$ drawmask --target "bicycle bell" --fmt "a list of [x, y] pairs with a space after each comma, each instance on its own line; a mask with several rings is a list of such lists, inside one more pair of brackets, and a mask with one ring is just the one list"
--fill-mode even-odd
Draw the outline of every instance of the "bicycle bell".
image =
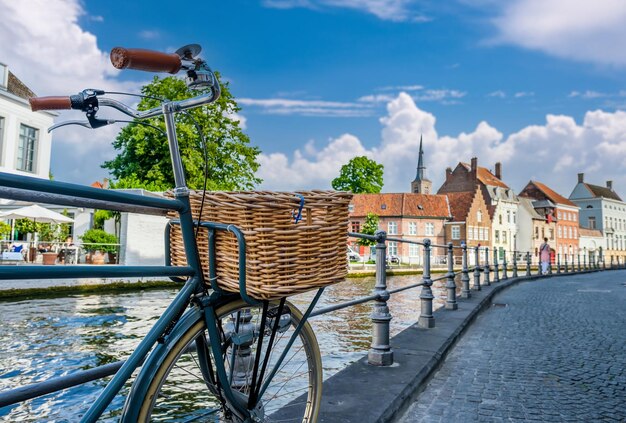
[[189, 44], [178, 49], [175, 53], [178, 54], [183, 62], [191, 62], [188, 64], [183, 64], [183, 69], [186, 69], [187, 73], [187, 77], [185, 78], [187, 86], [192, 89], [201, 89], [207, 87], [214, 87], [217, 83], [216, 79], [212, 71], [204, 60], [195, 58], [201, 51], [201, 46], [197, 44]]

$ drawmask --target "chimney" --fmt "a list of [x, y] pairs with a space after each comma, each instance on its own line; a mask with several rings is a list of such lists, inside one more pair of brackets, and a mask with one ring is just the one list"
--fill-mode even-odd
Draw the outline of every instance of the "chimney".
[[475, 181], [477, 178], [477, 158], [475, 157], [474, 156], [471, 160], [471, 176]]
[[584, 173], [578, 173], [578, 183], [584, 183]]
[[496, 178], [497, 178], [501, 180], [502, 179], [501, 168], [501, 162], [496, 162], [495, 165], [495, 174]]
[[452, 175], [452, 169], [451, 167], [447, 167], [445, 171], [446, 171], [446, 180], [447, 182]]
[[606, 185], [608, 189], [613, 190], [612, 183], [614, 181], [609, 181], [611, 180], [607, 181], [606, 180]]

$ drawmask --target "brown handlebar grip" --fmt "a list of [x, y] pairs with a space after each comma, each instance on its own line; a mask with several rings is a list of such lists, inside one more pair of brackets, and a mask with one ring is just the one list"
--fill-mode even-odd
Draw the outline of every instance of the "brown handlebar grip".
[[47, 110], [67, 110], [71, 109], [71, 101], [69, 96], [52, 96], [48, 97], [33, 97], [29, 98], [29, 101], [32, 111]]
[[128, 49], [120, 47], [116, 47], [111, 50], [110, 57], [113, 66], [118, 69], [131, 69], [155, 72], [167, 72], [173, 74], [177, 73], [181, 67], [181, 58], [175, 53], [170, 54], [148, 50], [138, 49]]

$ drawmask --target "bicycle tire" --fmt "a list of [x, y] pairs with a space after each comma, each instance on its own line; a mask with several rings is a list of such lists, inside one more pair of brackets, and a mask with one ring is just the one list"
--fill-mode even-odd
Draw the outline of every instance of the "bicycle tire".
[[[198, 363], [199, 357], [193, 358], [193, 345], [203, 337], [208, 340], [205, 321], [201, 312], [197, 321], [184, 333], [175, 340], [161, 361], [160, 365], [142, 397], [138, 422], [157, 421], [180, 421], [184, 413], [186, 418], [215, 416], [215, 421], [241, 421], [236, 415], [229, 413], [231, 406], [221, 407], [219, 399], [210, 391], [216, 389], [202, 372]], [[263, 410], [259, 421], [273, 421], [316, 422], [321, 401], [322, 371], [321, 357], [315, 335], [309, 323], [306, 322], [281, 367], [281, 372], [287, 365], [294, 368], [294, 374], [278, 374], [272, 379], [283, 385], [279, 387], [270, 387], [259, 401]], [[241, 300], [236, 300], [223, 305], [216, 310], [216, 315], [222, 326], [229, 324], [226, 320], [250, 310], [252, 317], [260, 315], [259, 307], [252, 307]], [[302, 319], [302, 314], [291, 304], [285, 303], [290, 316], [290, 322], [285, 333], [290, 334]], [[287, 337], [282, 336], [272, 349], [266, 378], [272, 366], [272, 359], [280, 356], [280, 348], [284, 349]], [[278, 396], [283, 397], [281, 390], [288, 384], [293, 396], [277, 402]], [[195, 381], [201, 391], [200, 395], [189, 392], [190, 378]], [[232, 346], [226, 350], [225, 358], [231, 358]], [[251, 353], [252, 358], [256, 350], [256, 338]], [[275, 400], [274, 406], [278, 405], [277, 410], [268, 406]], [[299, 371], [305, 362], [307, 367], [306, 371]], [[241, 393], [247, 398], [245, 387]], [[163, 400], [172, 400], [166, 405]], [[296, 382], [303, 385], [296, 388]], [[295, 380], [297, 375], [303, 380]], [[304, 388], [307, 392], [299, 393]]]

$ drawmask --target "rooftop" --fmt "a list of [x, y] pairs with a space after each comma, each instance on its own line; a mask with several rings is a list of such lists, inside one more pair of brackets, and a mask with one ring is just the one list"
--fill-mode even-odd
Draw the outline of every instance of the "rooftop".
[[354, 207], [351, 216], [364, 216], [368, 213], [374, 213], [382, 217], [388, 216], [427, 217], [450, 218], [450, 210], [447, 197], [444, 195], [431, 195], [411, 193], [384, 193], [382, 194], [355, 194], [351, 203]]

